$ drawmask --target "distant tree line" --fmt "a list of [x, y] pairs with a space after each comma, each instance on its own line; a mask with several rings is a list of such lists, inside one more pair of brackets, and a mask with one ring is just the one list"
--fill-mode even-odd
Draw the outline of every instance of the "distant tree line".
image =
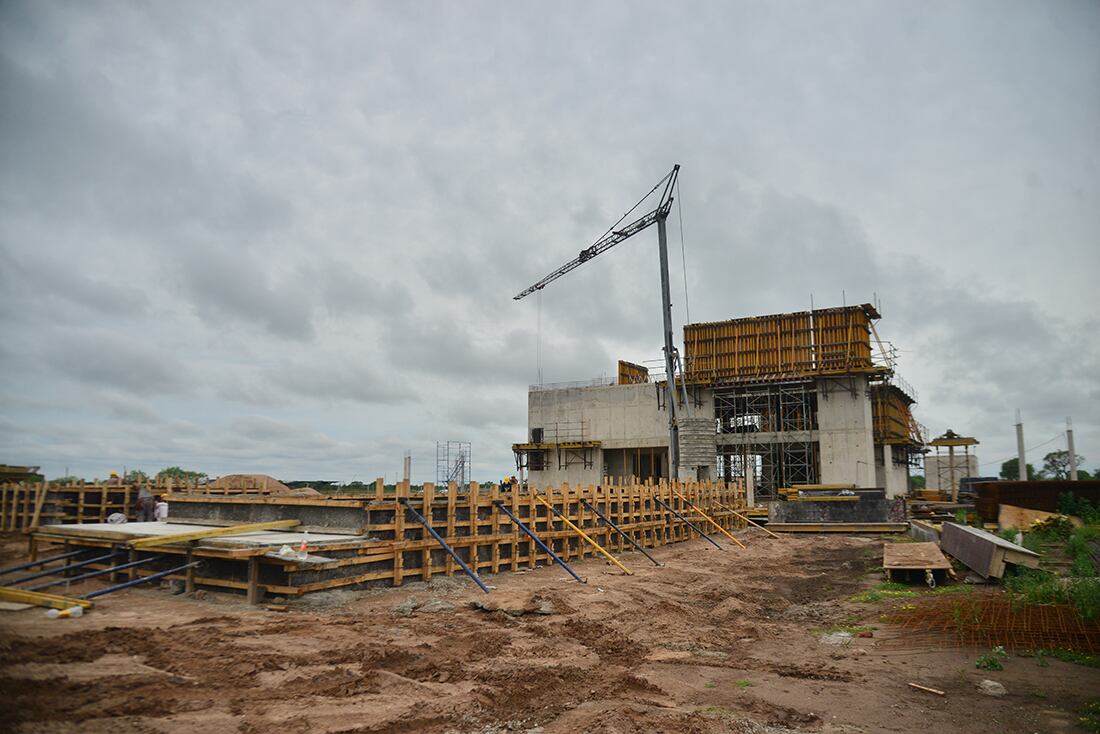
[[[1068, 450], [1057, 450], [1044, 455], [1042, 468], [1038, 470], [1030, 463], [1026, 464], [1027, 480], [1064, 480], [1069, 479], [1070, 469], [1070, 456]], [[1001, 463], [1000, 478], [1007, 480], [1018, 480], [1020, 476], [1019, 463], [1017, 457]], [[1085, 461], [1084, 455], [1076, 454], [1078, 479], [1083, 480], [1089, 480], [1100, 475], [1100, 470], [1091, 473], [1082, 468]]]

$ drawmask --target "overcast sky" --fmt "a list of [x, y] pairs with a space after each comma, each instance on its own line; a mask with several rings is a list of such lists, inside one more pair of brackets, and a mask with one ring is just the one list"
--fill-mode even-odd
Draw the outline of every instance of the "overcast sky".
[[415, 482], [434, 479], [436, 441], [470, 440], [477, 479], [513, 471], [510, 444], [525, 438], [527, 385], [537, 379], [536, 346], [541, 332], [543, 378], [552, 383], [614, 374], [616, 359], [657, 360], [661, 343], [656, 231], [641, 234], [548, 287], [539, 300], [511, 298], [595, 239], [676, 163], [680, 163], [687, 298], [677, 218], [671, 220], [675, 321], [706, 321], [880, 299], [879, 334], [899, 348], [900, 373], [920, 391], [917, 416], [935, 436], [948, 428], [978, 437], [983, 474], [1014, 454], [1014, 410], [1023, 410], [1031, 461], [1058, 447], [1069, 414], [1088, 470], [1100, 466], [1100, 2], [814, 2], [624, 3], [224, 3], [2, 2], [0, 19], [0, 462], [41, 465], [49, 476], [180, 465], [210, 473], [263, 472], [285, 479], [394, 479], [409, 449]]

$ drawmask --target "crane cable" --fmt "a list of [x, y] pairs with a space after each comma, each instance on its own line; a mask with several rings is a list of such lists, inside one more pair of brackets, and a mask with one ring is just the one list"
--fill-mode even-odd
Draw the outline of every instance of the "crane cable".
[[683, 224], [681, 204], [682, 192], [679, 179], [677, 177], [676, 186], [677, 195], [676, 198], [681, 244], [682, 263], [685, 295], [685, 325], [691, 323], [690, 318], [690, 309], [688, 295], [688, 286], [686, 266], [686, 260], [685, 245], [683, 231]]
[[640, 199], [598, 238], [597, 237], [596, 243], [603, 239], [609, 234], [614, 231], [616, 227], [620, 224], [657, 190], [661, 186], [665, 183], [672, 174], [671, 172], [664, 177], [646, 194]]

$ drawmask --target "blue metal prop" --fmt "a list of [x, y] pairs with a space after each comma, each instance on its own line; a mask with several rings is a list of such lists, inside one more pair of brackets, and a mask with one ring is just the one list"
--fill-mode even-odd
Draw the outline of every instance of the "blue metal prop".
[[698, 527], [677, 511], [667, 504], [658, 498], [654, 496], [654, 500], [663, 507], [667, 509], [675, 515], [682, 521], [708, 541], [720, 550], [726, 550], [711, 538]]
[[76, 576], [52, 580], [47, 582], [29, 587], [25, 590], [32, 591], [36, 591], [58, 585], [76, 582], [91, 578], [147, 564], [160, 559], [160, 556], [152, 556], [147, 558], [104, 569], [94, 571]]
[[89, 551], [86, 547], [78, 550], [68, 552], [58, 555], [10, 567], [0, 570], [0, 575], [5, 575], [9, 573], [34, 567], [35, 566], [47, 564], [52, 562], [74, 557], [85, 553]]
[[6, 582], [4, 585], [9, 586], [47, 576], [53, 575], [73, 569], [84, 567], [90, 564], [109, 560], [123, 553], [119, 551], [114, 551], [108, 554], [92, 558], [73, 564], [58, 568], [51, 568]]
[[432, 536], [442, 547], [460, 566], [465, 573], [486, 593], [490, 593], [490, 589], [474, 571], [469, 567], [434, 529], [426, 519], [418, 512], [413, 507], [407, 498], [400, 498], [399, 500], [414, 517]]
[[547, 545], [539, 538], [506, 507], [502, 501], [498, 500], [494, 504], [506, 514], [513, 523], [514, 523], [526, 534], [544, 551], [555, 561], [560, 564], [563, 568], [579, 582], [584, 583], [588, 583], [583, 579]]
[[132, 580], [88, 593], [78, 598], [87, 599], [91, 599], [123, 589], [128, 588], [159, 579], [172, 574], [181, 572], [193, 567], [200, 565], [201, 561], [195, 561], [190, 563], [144, 577]]
[[583, 498], [579, 499], [587, 508], [591, 510], [604, 522], [616, 531], [634, 547], [643, 554], [657, 566], [661, 565], [639, 544], [628, 534], [612, 521], [593, 505]]

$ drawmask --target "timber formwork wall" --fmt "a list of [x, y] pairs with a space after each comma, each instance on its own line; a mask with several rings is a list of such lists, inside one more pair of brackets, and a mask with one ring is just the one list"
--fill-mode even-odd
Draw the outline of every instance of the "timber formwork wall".
[[870, 337], [871, 322], [880, 316], [870, 304], [684, 325], [687, 379], [690, 383], [711, 385], [744, 382], [777, 380], [835, 374], [874, 373], [881, 370], [873, 364]]
[[[0, 485], [0, 531], [30, 530], [45, 524], [77, 524], [106, 522], [111, 513], [121, 513], [133, 520], [137, 489], [137, 484], [109, 481], [105, 482], [58, 484], [42, 483], [7, 483]], [[269, 490], [261, 487], [222, 488], [199, 484], [189, 484], [169, 480], [158, 483], [147, 483], [153, 495], [172, 493], [176, 497], [207, 496], [258, 496], [271, 494]]]
[[[346, 541], [310, 545], [310, 553], [330, 560], [303, 562], [266, 555], [271, 548], [247, 551], [229, 546], [192, 548], [192, 552], [205, 563], [195, 581], [200, 585], [247, 590], [251, 599], [261, 598], [263, 592], [293, 596], [340, 587], [399, 586], [408, 579], [428, 581], [434, 576], [461, 574], [462, 570], [401, 503], [406, 498], [470, 567], [483, 574], [516, 571], [551, 564], [553, 560], [512, 523], [497, 503], [502, 503], [566, 562], [598, 556], [598, 552], [540, 502], [535, 493], [524, 490], [503, 493], [498, 485], [484, 488], [471, 481], [468, 491], [460, 493], [454, 485], [438, 493], [434, 485], [425, 483], [423, 493], [412, 495], [407, 485], [399, 484], [395, 494], [384, 494], [380, 482], [373, 496], [327, 500], [322, 498], [298, 499], [281, 504], [276, 497], [255, 502], [265, 514], [277, 508], [283, 519], [297, 518], [308, 507], [312, 515], [311, 528], [324, 529], [315, 519], [319, 511], [329, 506], [341, 529], [349, 524], [348, 513], [357, 507], [363, 522], [358, 535], [349, 534]], [[744, 492], [741, 483], [694, 482], [641, 484], [548, 488], [537, 493], [601, 546], [628, 564], [639, 558], [622, 536], [606, 525], [581, 500], [589, 502], [643, 547], [652, 548], [700, 536], [656, 500], [662, 501], [701, 527], [708, 525], [689, 502], [727, 529], [744, 526], [733, 513], [744, 509]], [[226, 524], [223, 519], [241, 520], [246, 498], [208, 498], [172, 504], [172, 521]], [[65, 537], [69, 546], [108, 547], [111, 541], [91, 535], [85, 538]], [[45, 528], [36, 537], [37, 542], [61, 542]], [[183, 554], [188, 549], [165, 546], [154, 549], [156, 553]], [[153, 572], [138, 570], [138, 576]]]

